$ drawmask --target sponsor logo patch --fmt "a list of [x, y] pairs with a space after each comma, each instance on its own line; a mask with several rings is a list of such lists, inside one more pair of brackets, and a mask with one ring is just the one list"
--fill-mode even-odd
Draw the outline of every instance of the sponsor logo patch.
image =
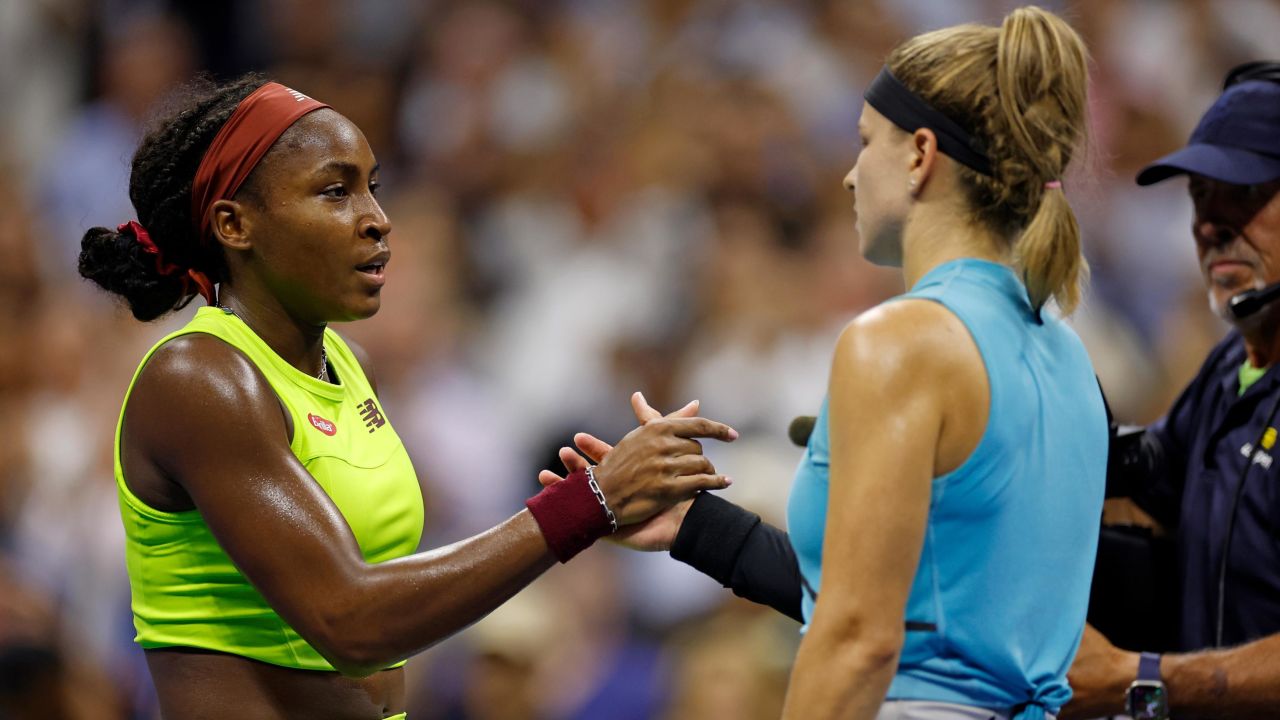
[[327, 436], [332, 436], [336, 434], [337, 430], [336, 424], [328, 420], [314, 414], [308, 414], [308, 419], [314, 427]]
[[[1246, 443], [1240, 448], [1241, 455], [1250, 459], [1251, 463], [1262, 466], [1264, 470], [1269, 470], [1273, 462], [1273, 458], [1271, 454], [1260, 448], [1255, 453], [1255, 449], [1252, 443]], [[1263, 444], [1263, 448], [1267, 447], [1265, 438]]]

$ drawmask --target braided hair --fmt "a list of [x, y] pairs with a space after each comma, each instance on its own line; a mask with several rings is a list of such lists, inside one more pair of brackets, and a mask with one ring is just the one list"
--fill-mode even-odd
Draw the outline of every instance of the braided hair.
[[[201, 77], [177, 90], [155, 116], [132, 159], [128, 192], [140, 223], [161, 255], [152, 254], [134, 233], [102, 227], [91, 227], [83, 236], [78, 264], [79, 274], [107, 291], [122, 297], [137, 320], [149, 321], [186, 306], [197, 293], [184, 273], [188, 268], [204, 273], [215, 283], [225, 278], [225, 262], [219, 249], [201, 242], [193, 228], [191, 192], [194, 176], [207, 149], [240, 102], [268, 80], [259, 74], [250, 74], [222, 84]], [[162, 272], [158, 257], [182, 272]]]

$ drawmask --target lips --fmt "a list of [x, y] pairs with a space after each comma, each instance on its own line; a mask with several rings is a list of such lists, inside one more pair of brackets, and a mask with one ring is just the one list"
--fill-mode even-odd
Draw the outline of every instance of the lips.
[[1241, 260], [1216, 260], [1208, 265], [1208, 274], [1212, 278], [1225, 278], [1244, 273], [1253, 273], [1253, 265]]
[[390, 259], [390, 251], [384, 250], [371, 257], [367, 262], [356, 266], [357, 271], [381, 278], [384, 272], [386, 265]]
[[1210, 271], [1222, 268], [1245, 267], [1249, 267], [1249, 264], [1243, 261], [1235, 260], [1225, 259], [1215, 261], [1209, 264]]
[[1210, 285], [1219, 289], [1234, 292], [1251, 287], [1254, 283], [1256, 278], [1255, 266], [1251, 263], [1239, 259], [1219, 258], [1205, 264], [1205, 276]]

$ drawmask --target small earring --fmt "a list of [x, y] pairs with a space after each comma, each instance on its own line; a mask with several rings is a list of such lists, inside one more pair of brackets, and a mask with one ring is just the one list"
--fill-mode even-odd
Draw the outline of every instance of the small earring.
[[916, 187], [917, 182], [914, 178], [909, 181], [909, 186], [912, 190]]

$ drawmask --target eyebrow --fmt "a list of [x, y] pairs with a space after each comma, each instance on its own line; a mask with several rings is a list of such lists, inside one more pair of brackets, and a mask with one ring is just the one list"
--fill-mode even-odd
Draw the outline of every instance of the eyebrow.
[[[314, 175], [321, 175], [333, 171], [337, 171], [343, 174], [360, 174], [360, 167], [354, 163], [337, 160], [332, 160], [323, 165], [315, 171]], [[380, 169], [380, 163], [375, 162], [370, 171], [370, 176], [376, 175]]]

